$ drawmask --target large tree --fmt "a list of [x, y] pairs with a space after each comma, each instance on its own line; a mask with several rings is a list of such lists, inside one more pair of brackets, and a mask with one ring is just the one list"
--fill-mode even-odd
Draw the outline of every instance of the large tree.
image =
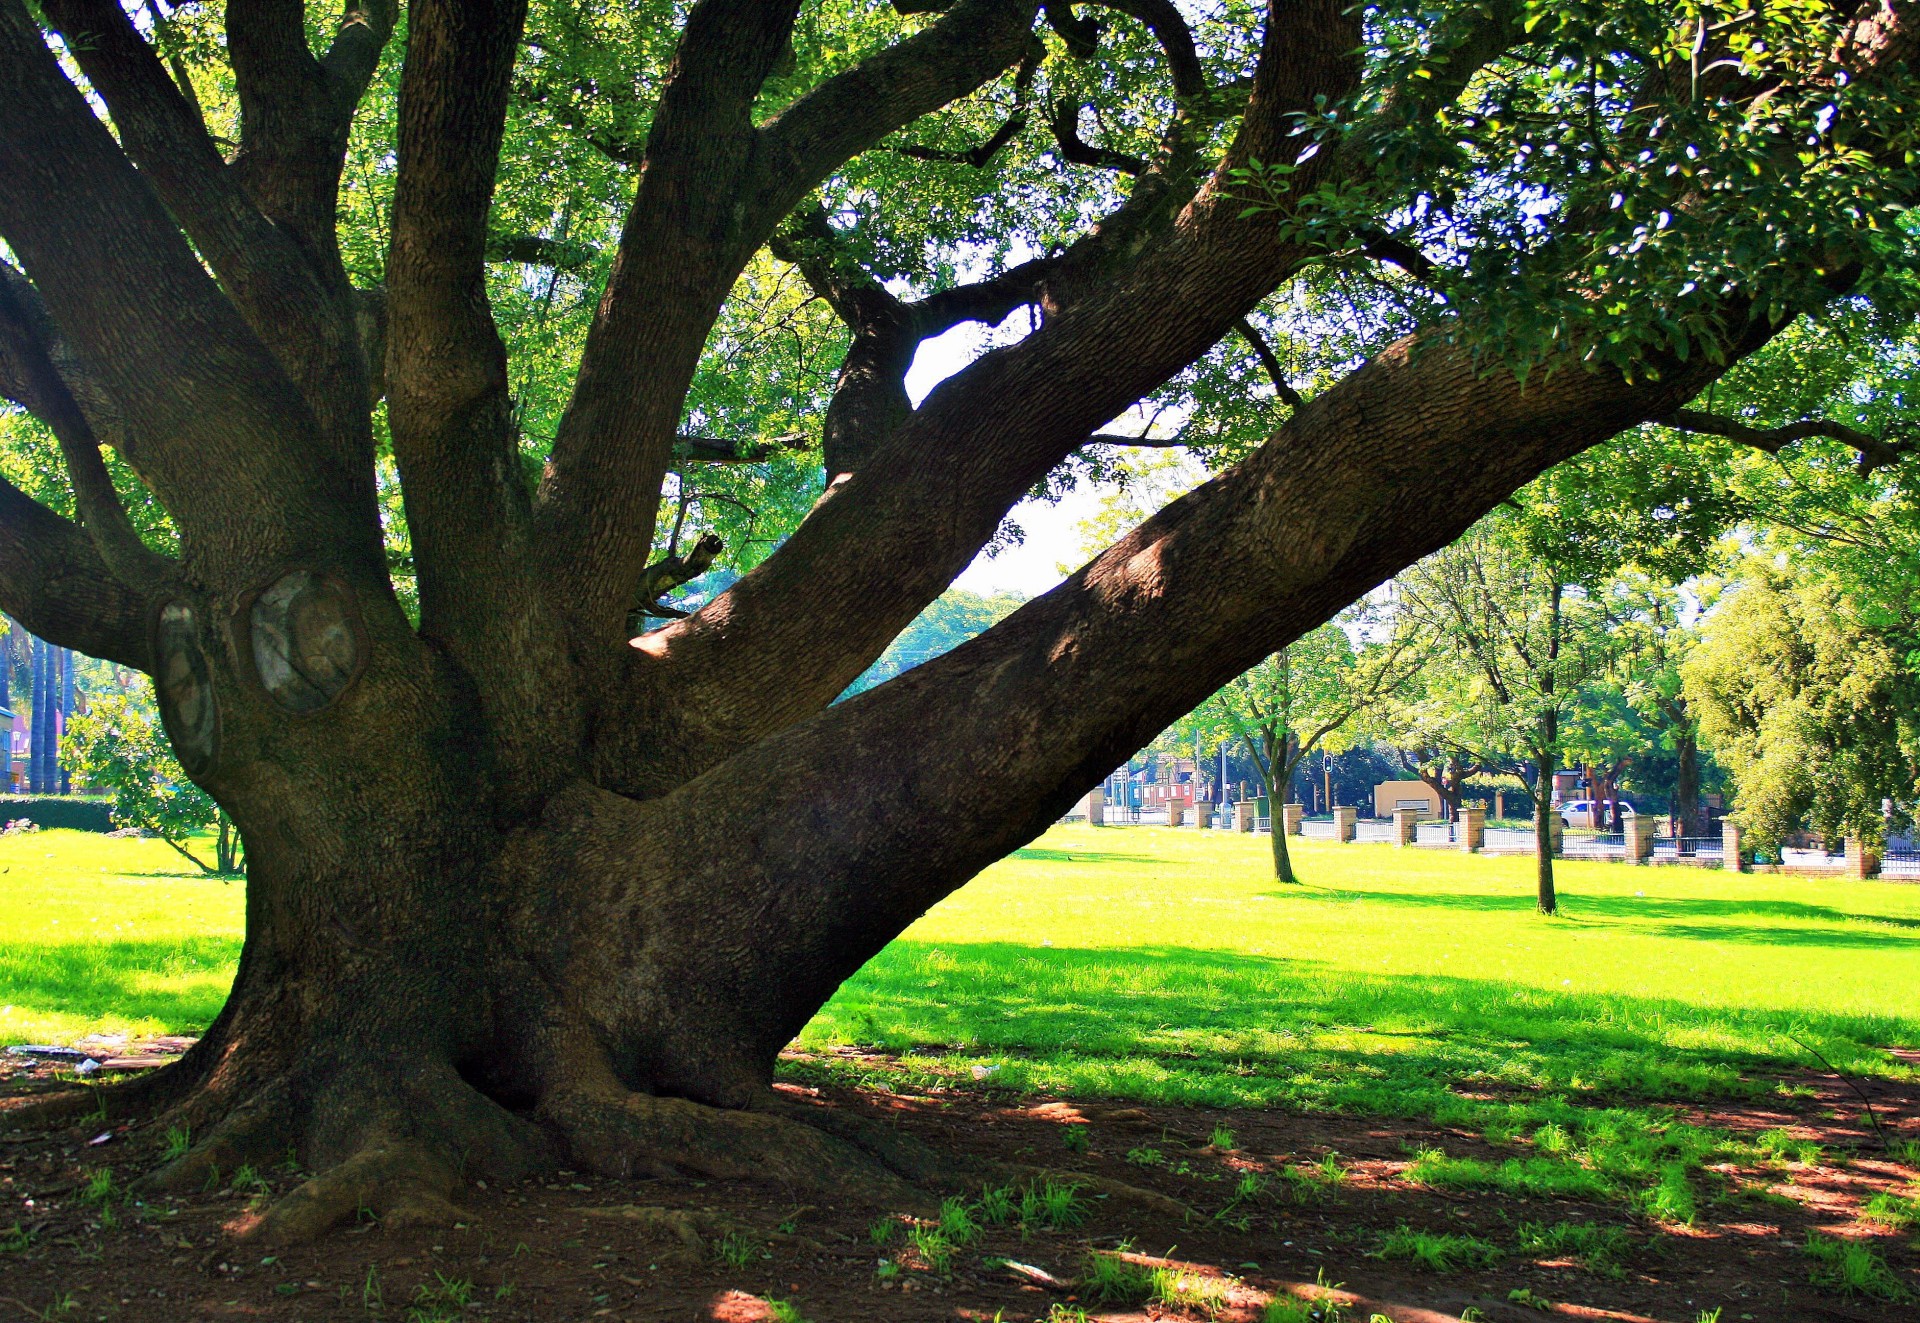
[[[440, 1216], [462, 1181], [563, 1163], [613, 1173], [669, 1169], [867, 1190], [927, 1169], [899, 1144], [780, 1108], [767, 1088], [777, 1053], [839, 983], [931, 904], [1037, 833], [1132, 750], [1243, 670], [1460, 532], [1543, 469], [1650, 418], [1713, 427], [1686, 407], [1718, 373], [1842, 290], [1877, 291], [1904, 255], [1912, 22], [1904, 4], [1350, 6], [1343, 0], [1226, 4], [1193, 24], [1164, 0], [934, 0], [895, 8], [737, 0], [527, 11], [524, 0], [349, 0], [329, 18], [292, 0], [235, 0], [220, 14], [101, 0], [0, 0], [0, 313], [0, 391], [46, 424], [65, 471], [59, 500], [0, 486], [0, 605], [38, 635], [151, 674], [181, 765], [239, 824], [249, 865], [247, 939], [231, 999], [194, 1051], [108, 1103], [166, 1111], [196, 1142], [152, 1180], [177, 1185], [294, 1149], [318, 1176], [265, 1213], [262, 1235], [307, 1234], [362, 1209]], [[1203, 380], [1213, 408], [1234, 363], [1261, 365], [1244, 392], [1265, 441], [976, 640], [841, 704], [833, 701], [992, 538], [1009, 510], [1140, 400]], [[788, 489], [807, 516], [723, 593], [636, 640], [626, 625], [679, 571], [654, 565], [660, 504], [720, 490], [684, 473], [698, 459], [777, 462], [788, 433], [729, 434], [729, 416], [773, 417], [783, 391], [825, 468]], [[1303, 398], [1264, 332], [1310, 282], [1386, 292], [1411, 333]], [[811, 370], [751, 372], [752, 344], [727, 331], [743, 288], [796, 326], [830, 308], [846, 352], [820, 417]], [[1026, 309], [1029, 329], [911, 404], [902, 376], [926, 338]], [[490, 225], [554, 194], [553, 161], [624, 198], [603, 248], [573, 196], [531, 233]], [[560, 271], [588, 287], [577, 341], [548, 320]], [[795, 269], [821, 302], [790, 298]]]

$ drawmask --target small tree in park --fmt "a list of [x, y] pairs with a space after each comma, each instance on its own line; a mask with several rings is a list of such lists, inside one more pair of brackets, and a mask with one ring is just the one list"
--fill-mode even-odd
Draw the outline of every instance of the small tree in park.
[[[1244, 746], [1270, 804], [1273, 861], [1276, 880], [1286, 884], [1295, 883], [1283, 817], [1283, 802], [1295, 771], [1313, 749], [1331, 745], [1335, 736], [1403, 686], [1416, 673], [1425, 653], [1418, 636], [1375, 608], [1364, 605], [1312, 631], [1240, 675], [1209, 698], [1188, 720], [1202, 740], [1216, 748], [1229, 739]], [[1387, 637], [1357, 645], [1348, 631], [1383, 628]]]
[[1603, 670], [1611, 654], [1606, 613], [1593, 597], [1571, 582], [1565, 571], [1525, 543], [1516, 516], [1501, 514], [1490, 517], [1455, 544], [1400, 575], [1396, 585], [1410, 613], [1434, 633], [1447, 671], [1435, 671], [1427, 688], [1453, 695], [1458, 720], [1474, 746], [1503, 750], [1529, 772], [1536, 835], [1538, 910], [1556, 913], [1550, 822], [1554, 773], [1563, 755], [1567, 721], [1588, 682]]
[[[162, 840], [205, 872], [226, 876], [240, 871], [242, 846], [232, 823], [212, 797], [193, 783], [180, 767], [150, 706], [125, 693], [93, 698], [86, 713], [73, 717], [62, 741], [63, 760], [89, 784], [113, 792], [112, 819], [121, 826], [140, 829]], [[209, 864], [187, 845], [191, 835], [211, 827], [216, 830], [214, 863]]]

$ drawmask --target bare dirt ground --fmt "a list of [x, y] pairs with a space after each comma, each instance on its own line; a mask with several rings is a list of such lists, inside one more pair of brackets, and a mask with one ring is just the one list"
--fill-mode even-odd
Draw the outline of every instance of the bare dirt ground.
[[[816, 1205], [779, 1189], [672, 1179], [624, 1182], [568, 1173], [512, 1187], [471, 1190], [471, 1220], [442, 1228], [389, 1228], [372, 1221], [278, 1253], [238, 1238], [256, 1201], [298, 1184], [297, 1172], [259, 1172], [257, 1184], [141, 1203], [123, 1191], [154, 1159], [160, 1138], [137, 1127], [85, 1125], [57, 1133], [0, 1133], [0, 1319], [135, 1320], [570, 1320], [991, 1320], [1208, 1318], [1256, 1323], [1275, 1296], [1324, 1301], [1321, 1318], [1424, 1323], [1479, 1317], [1492, 1323], [1557, 1317], [1692, 1323], [1716, 1307], [1721, 1321], [1920, 1319], [1920, 1306], [1855, 1297], [1809, 1282], [1808, 1231], [1870, 1240], [1908, 1291], [1920, 1292], [1920, 1249], [1859, 1213], [1875, 1192], [1910, 1189], [1920, 1170], [1890, 1159], [1864, 1124], [1859, 1099], [1833, 1076], [1807, 1075], [1767, 1103], [1675, 1108], [1676, 1119], [1737, 1129], [1785, 1127], [1824, 1146], [1827, 1164], [1717, 1170], [1694, 1225], [1658, 1225], [1611, 1203], [1438, 1192], [1404, 1179], [1414, 1148], [1438, 1144], [1457, 1156], [1510, 1157], [1470, 1134], [1421, 1124], [1272, 1112], [1229, 1112], [941, 1092], [785, 1088], [794, 1096], [890, 1122], [944, 1151], [1081, 1175], [1085, 1222], [1074, 1227], [993, 1226], [955, 1252], [943, 1273], [908, 1242], [914, 1222], [900, 1208]], [[1139, 1263], [1185, 1267], [1194, 1304], [1106, 1307], [1088, 1298], [1079, 1274], [1094, 1250], [1123, 1250]], [[1374, 1257], [1385, 1233], [1400, 1226], [1479, 1237], [1505, 1251], [1494, 1267], [1438, 1273]], [[1611, 1273], [1517, 1251], [1516, 1229], [1524, 1223], [1592, 1223], [1624, 1229], [1628, 1249]], [[1920, 1085], [1867, 1084], [1888, 1137], [1920, 1140]], [[0, 1107], [50, 1086], [47, 1066], [0, 1064]], [[1322, 1188], [1277, 1177], [1285, 1168], [1317, 1164], [1330, 1153], [1347, 1176]], [[1234, 1203], [1243, 1173], [1270, 1176], [1260, 1196]], [[1228, 1151], [1208, 1142], [1221, 1124], [1235, 1136]], [[1123, 1183], [1187, 1206], [1129, 1197]]]

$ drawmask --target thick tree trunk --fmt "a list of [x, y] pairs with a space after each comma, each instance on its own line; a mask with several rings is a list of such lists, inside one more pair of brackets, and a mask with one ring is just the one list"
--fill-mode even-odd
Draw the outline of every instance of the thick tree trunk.
[[1700, 834], [1700, 781], [1697, 736], [1693, 722], [1688, 718], [1675, 732], [1676, 775], [1672, 817], [1674, 836], [1679, 837], [1694, 836]]
[[[1230, 147], [1209, 169], [1177, 134], [1134, 194], [1043, 283], [1044, 324], [945, 382], [887, 436], [860, 437], [856, 464], [770, 557], [698, 614], [629, 644], [622, 632], [695, 370], [727, 292], [785, 215], [861, 151], [998, 76], [1032, 45], [1033, 4], [960, 0], [906, 38], [762, 116], [766, 79], [788, 57], [796, 4], [695, 3], [653, 113], [636, 194], [539, 492], [528, 495], [508, 362], [485, 295], [488, 218], [525, 4], [423, 0], [408, 7], [382, 331], [365, 334], [329, 228], [353, 112], [393, 20], [352, 13], [322, 63], [308, 53], [297, 7], [233, 5], [227, 15], [243, 149], [231, 170], [124, 13], [108, 4], [47, 3], [89, 88], [69, 82], [26, 5], [0, 0], [0, 229], [46, 316], [7, 294], [8, 392], [49, 422], [68, 464], [80, 519], [68, 521], [0, 482], [0, 590], [33, 631], [153, 674], [180, 761], [238, 824], [249, 868], [245, 945], [230, 999], [203, 1041], [175, 1066], [105, 1095], [109, 1107], [157, 1109], [195, 1139], [152, 1183], [198, 1189], [211, 1171], [294, 1156], [317, 1176], [264, 1214], [261, 1235], [303, 1236], [370, 1207], [392, 1220], [448, 1216], [460, 1180], [514, 1176], [546, 1166], [750, 1177], [897, 1206], [930, 1165], [895, 1141], [799, 1125], [769, 1093], [777, 1053], [847, 978], [932, 904], [1041, 831], [1082, 791], [1213, 690], [1465, 528], [1548, 466], [1675, 407], [1778, 328], [1727, 300], [1728, 353], [1612, 369], [1499, 372], [1440, 325], [1301, 403], [1255, 455], [1154, 515], [1062, 585], [970, 643], [842, 704], [832, 701], [975, 555], [1014, 504], [1102, 425], [1196, 361], [1321, 249], [1244, 204], [1236, 172], [1286, 150], [1299, 119], [1360, 86], [1360, 18], [1329, 0], [1273, 7]], [[381, 380], [419, 592], [418, 628], [400, 610], [385, 565], [370, 413]], [[1519, 31], [1507, 13], [1472, 16], [1438, 75], [1385, 102], [1393, 124], [1446, 105]], [[113, 444], [175, 521], [178, 558], [145, 549], [107, 481], [100, 446]], [[1341, 148], [1296, 156], [1291, 189], [1366, 180], [1370, 154]], [[44, 784], [54, 705], [41, 646], [34, 696], [37, 784]], [[1554, 751], [1550, 719], [1537, 799], [1544, 839]], [[1268, 785], [1283, 863], [1285, 775]], [[1550, 854], [1541, 850], [1541, 909], [1553, 912]], [[1436, 502], [1429, 476], [1443, 463], [1456, 479]]]

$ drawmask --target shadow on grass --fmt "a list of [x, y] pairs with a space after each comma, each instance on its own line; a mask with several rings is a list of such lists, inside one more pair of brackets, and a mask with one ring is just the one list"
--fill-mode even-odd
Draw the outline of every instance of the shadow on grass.
[[[1920, 943], [1920, 920], [1786, 901], [1699, 898], [1687, 899], [1589, 895], [1561, 890], [1561, 918], [1612, 926], [1607, 920], [1637, 920], [1662, 936], [1761, 943], [1772, 945], [1895, 946]], [[1361, 891], [1314, 887], [1303, 890], [1277, 890], [1259, 893], [1261, 898], [1282, 900], [1306, 898], [1370, 903], [1391, 907], [1498, 912], [1532, 911], [1535, 897], [1529, 894], [1496, 895], [1442, 891]], [[1807, 923], [1840, 923], [1897, 929], [1901, 932], [1864, 931], [1857, 929], [1778, 927], [1780, 921]], [[1775, 922], [1750, 925], [1664, 922], [1670, 920], [1708, 920], [1721, 917]]]
[[1011, 858], [1028, 861], [1093, 865], [1117, 863], [1167, 864], [1165, 859], [1153, 856], [1100, 850], [1096, 848], [1080, 848], [1069, 850], [1046, 847], [1025, 847], [1014, 852]]
[[12, 943], [0, 951], [0, 1002], [25, 1013], [157, 1020], [173, 1029], [207, 1024], [224, 1002], [239, 955], [240, 940], [226, 937], [190, 937], [178, 940], [51, 943]]
[[1548, 991], [1469, 977], [1363, 974], [1314, 961], [1164, 947], [1079, 950], [1018, 945], [896, 942], [847, 983], [803, 1035], [803, 1043], [845, 1041], [920, 1053], [1006, 1056], [1004, 1083], [1066, 1091], [1218, 1105], [1288, 1105], [1386, 1115], [1434, 1115], [1459, 1096], [1451, 1089], [1559, 1091], [1595, 1098], [1683, 1099], [1739, 1092], [1741, 1074], [1806, 1064], [1785, 1033], [1821, 1041], [1827, 1054], [1858, 1072], [1885, 1068], [1879, 1045], [1920, 1039], [1920, 1025], [1906, 1019], [1699, 1006], [1661, 997]]

